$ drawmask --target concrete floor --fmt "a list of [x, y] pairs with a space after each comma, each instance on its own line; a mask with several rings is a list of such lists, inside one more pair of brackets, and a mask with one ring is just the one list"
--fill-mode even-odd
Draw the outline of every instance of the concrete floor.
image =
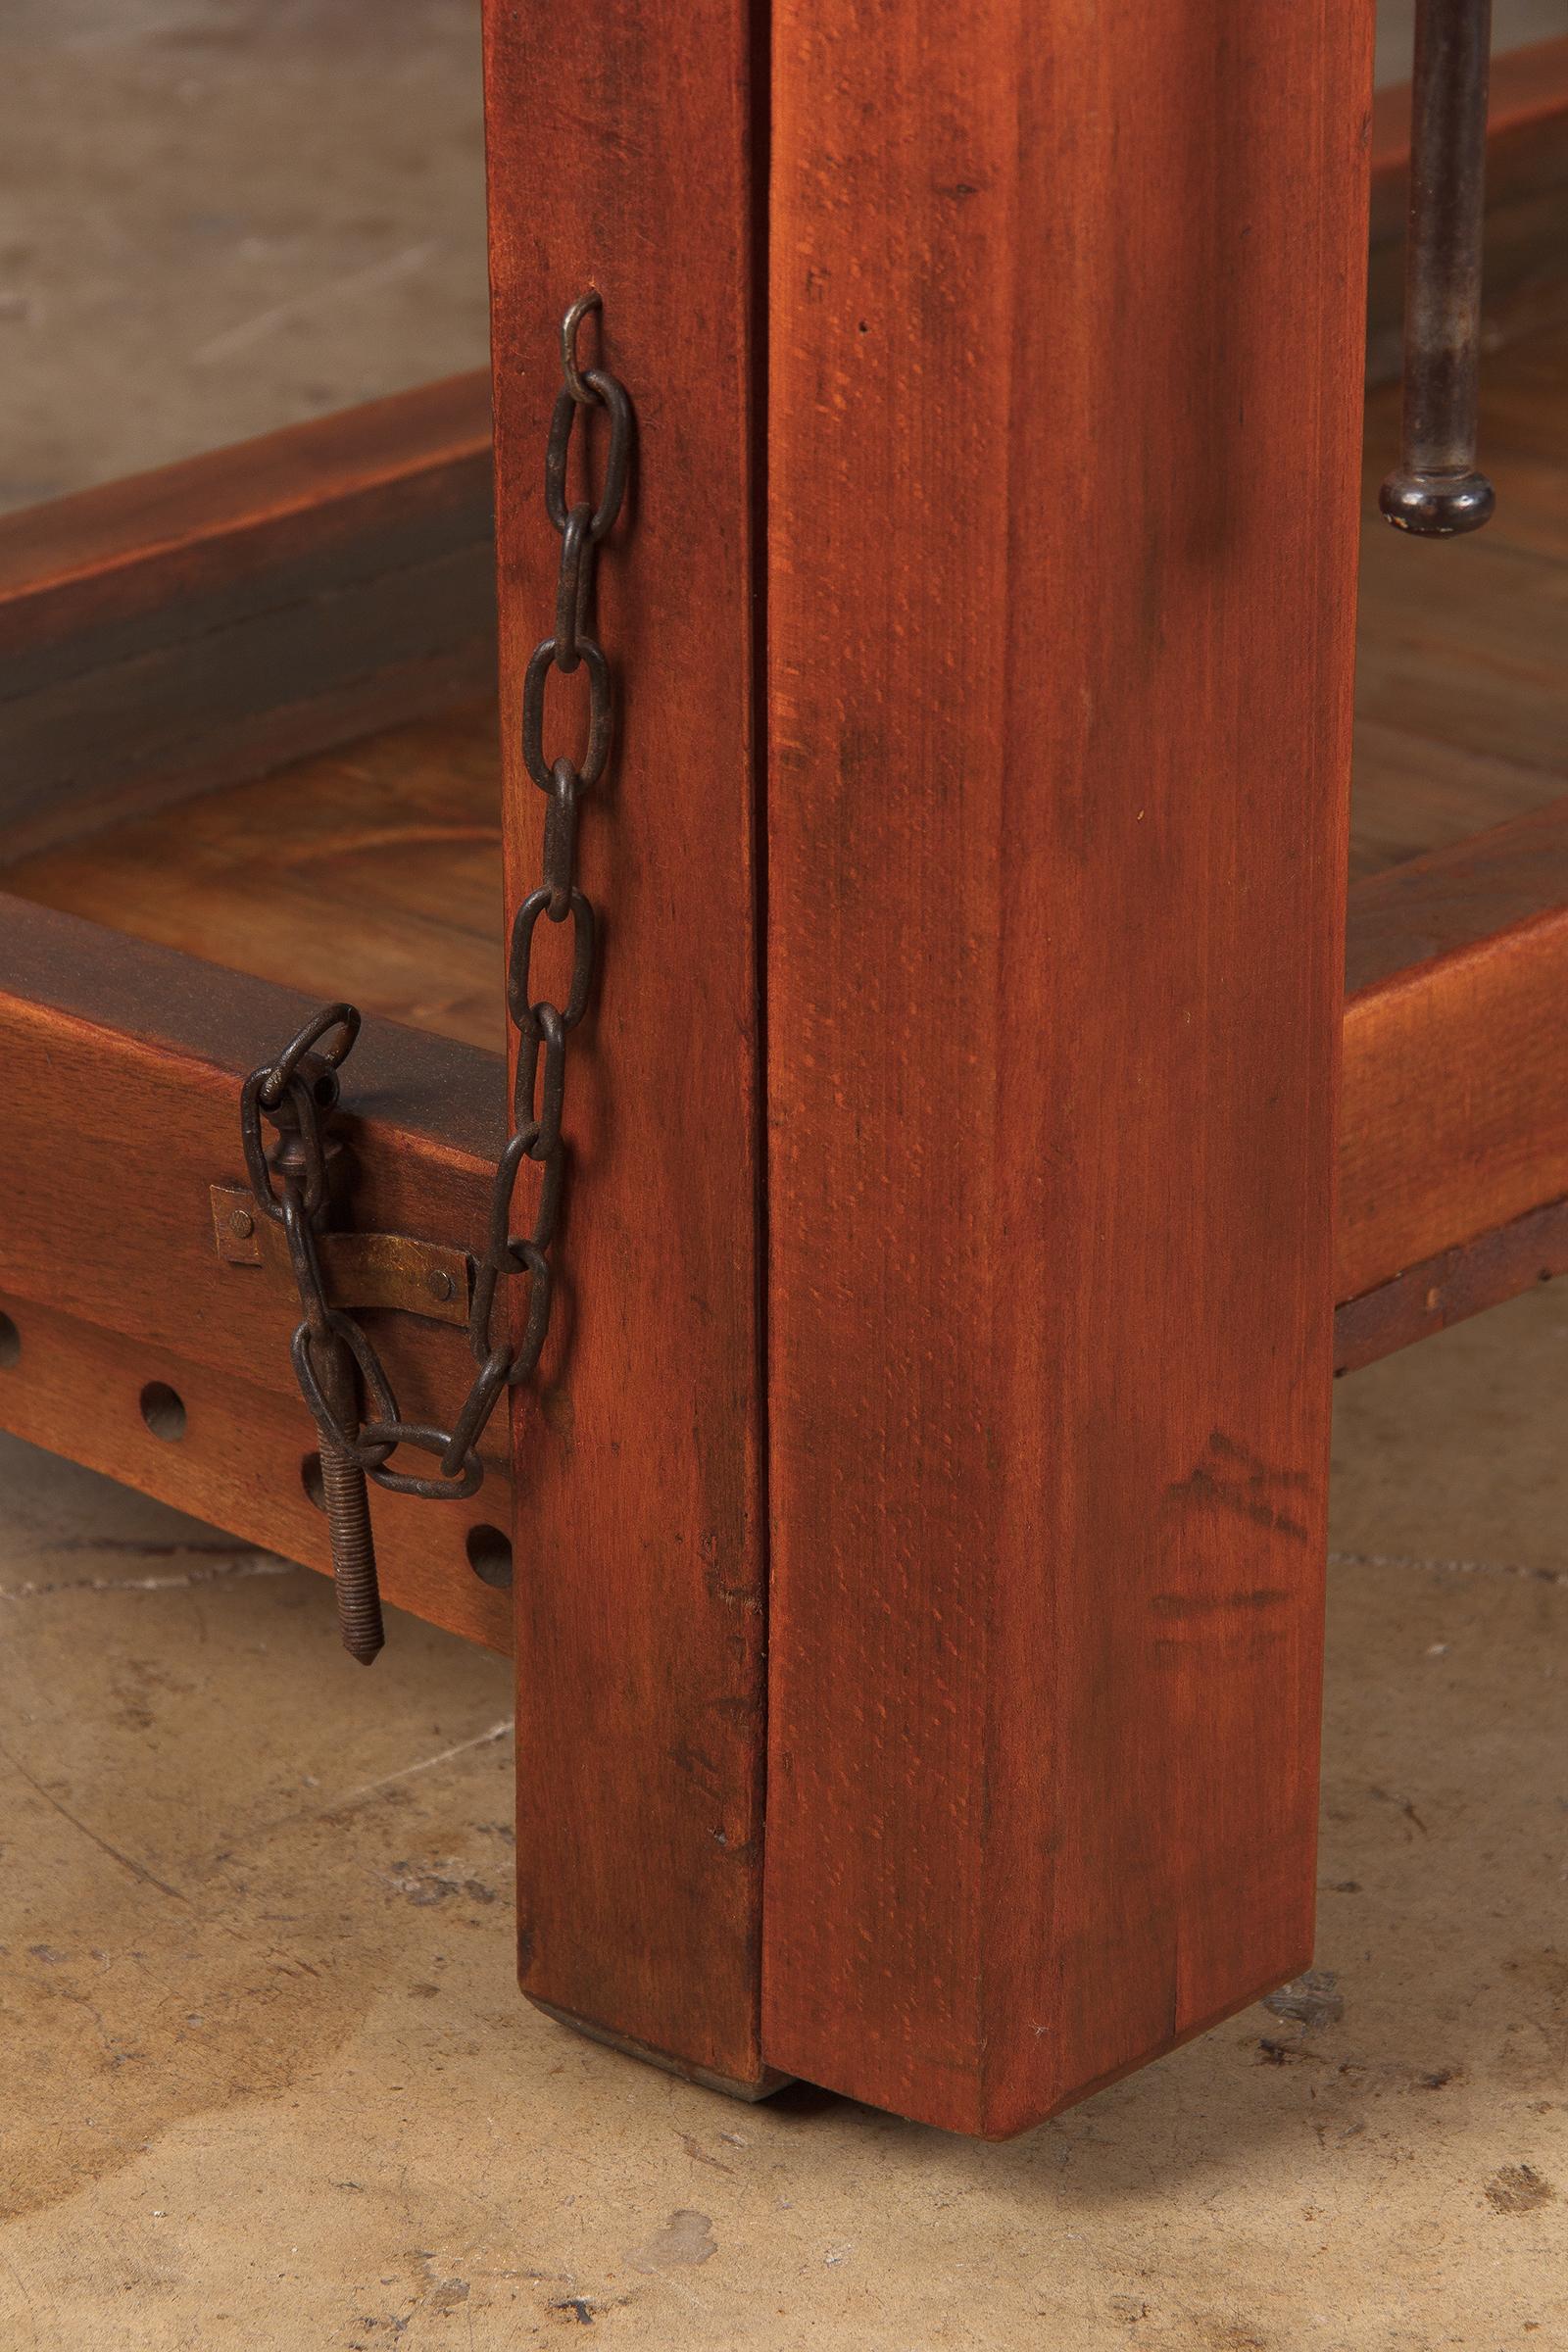
[[0, 510], [22, 506], [488, 361], [478, 0], [5, 0], [0, 9]]
[[[973, 2146], [802, 2090], [745, 2110], [576, 2039], [524, 2007], [512, 1984], [510, 1675], [503, 1664], [401, 1618], [372, 1676], [341, 1659], [325, 1585], [51, 1458], [0, 1443], [0, 2352], [277, 2352], [396, 2345], [490, 2352], [584, 2328], [642, 2352], [791, 2352], [810, 2339], [854, 2352], [1175, 2347], [1181, 2352], [1555, 2352], [1568, 2343], [1568, 1302], [1546, 1290], [1344, 1385], [1341, 1400], [1318, 1962], [1344, 2014], [1310, 2025], [1258, 2008], [1008, 2147]], [[0, 21], [0, 503], [16, 504], [483, 359], [484, 321], [474, 15], [466, 0], [12, 0]]]

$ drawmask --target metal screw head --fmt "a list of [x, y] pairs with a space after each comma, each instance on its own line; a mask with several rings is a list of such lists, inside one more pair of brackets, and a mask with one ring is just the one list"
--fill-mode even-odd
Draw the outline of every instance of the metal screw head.
[[445, 1302], [454, 1296], [454, 1284], [450, 1274], [440, 1269], [432, 1269], [426, 1277], [426, 1287], [429, 1294], [435, 1300]]
[[229, 1221], [230, 1229], [234, 1236], [241, 1240], [250, 1238], [254, 1231], [254, 1218], [250, 1212], [242, 1208], [236, 1208], [230, 1214]]

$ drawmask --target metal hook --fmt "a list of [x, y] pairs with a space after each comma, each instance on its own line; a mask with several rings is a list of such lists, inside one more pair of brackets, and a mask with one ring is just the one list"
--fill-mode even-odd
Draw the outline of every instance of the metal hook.
[[[300, 1061], [310, 1053], [324, 1065], [326, 1074], [334, 1073], [351, 1052], [360, 1031], [361, 1014], [351, 1004], [339, 1003], [323, 1007], [297, 1033], [271, 1066], [260, 1074], [260, 1101], [270, 1112], [281, 1102]], [[336, 1102], [335, 1080], [329, 1089], [323, 1086], [318, 1098], [324, 1107]], [[319, 1041], [335, 1028], [341, 1033], [330, 1046], [322, 1047]]]
[[575, 350], [576, 338], [582, 321], [589, 312], [603, 311], [602, 295], [595, 289], [590, 289], [572, 303], [563, 318], [561, 330], [561, 349], [564, 378], [574, 400], [584, 406], [596, 405], [599, 398], [579, 369]]

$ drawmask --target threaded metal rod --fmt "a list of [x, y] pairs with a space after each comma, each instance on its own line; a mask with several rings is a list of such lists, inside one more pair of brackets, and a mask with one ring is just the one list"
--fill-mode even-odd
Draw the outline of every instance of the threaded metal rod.
[[[323, 1439], [319, 1447], [322, 1493], [330, 1539], [339, 1629], [344, 1648], [362, 1664], [370, 1665], [385, 1643], [366, 1474], [350, 1456]], [[349, 1350], [338, 1342], [318, 1340], [312, 1343], [312, 1358], [322, 1393], [341, 1428], [351, 1431], [357, 1419], [353, 1362]]]

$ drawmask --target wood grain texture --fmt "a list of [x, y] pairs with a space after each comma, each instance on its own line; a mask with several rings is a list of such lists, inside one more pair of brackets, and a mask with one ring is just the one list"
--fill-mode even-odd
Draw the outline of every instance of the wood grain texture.
[[486, 379], [465, 375], [0, 519], [0, 825], [13, 852], [46, 846], [101, 821], [105, 812], [152, 807], [494, 688], [490, 434]]
[[[0, 1384], [3, 1425], [322, 1569], [329, 1565], [323, 1528], [300, 1491], [300, 1464], [316, 1434], [295, 1386], [288, 1348], [298, 1303], [260, 1270], [224, 1265], [215, 1249], [208, 1185], [245, 1180], [237, 1109], [242, 1077], [292, 1036], [314, 1002], [15, 900], [0, 899], [0, 1289], [24, 1338], [24, 1355]], [[368, 1022], [345, 1076], [346, 1132], [354, 1156], [349, 1210], [355, 1224], [478, 1247], [504, 1109], [503, 1063], [490, 1056], [385, 1023]], [[487, 1478], [472, 1505], [429, 1506], [422, 1515], [376, 1492], [371, 1508], [393, 1599], [472, 1638], [498, 1642], [495, 1597], [476, 1585], [463, 1546], [468, 1525], [511, 1520], [505, 1434], [486, 1441]], [[449, 1420], [472, 1375], [462, 1331], [410, 1316], [368, 1316], [405, 1409], [416, 1419]], [[186, 1443], [166, 1448], [149, 1437], [134, 1409], [141, 1381], [166, 1377], [194, 1408]]]
[[1558, 1199], [1568, 1187], [1568, 1052], [1559, 1011], [1568, 990], [1568, 801], [1356, 886], [1351, 893], [1335, 1295], [1350, 1299], [1404, 1270]]
[[[639, 423], [634, 498], [600, 559], [599, 631], [613, 663], [622, 724], [609, 776], [583, 811], [580, 875], [604, 921], [602, 980], [590, 1017], [574, 1035], [567, 1093], [569, 1205], [559, 1251], [570, 1301], [546, 1361], [564, 1402], [554, 1427], [520, 1395], [515, 1426], [516, 1484], [553, 1532], [517, 1590], [519, 1908], [524, 1987], [544, 2003], [686, 2067], [752, 2088], [760, 2083], [758, 1955], [762, 1782], [763, 1518], [760, 1489], [753, 802], [754, 183], [752, 29], [746, 0], [701, 0], [673, 14], [647, 1], [551, 17], [514, 0], [486, 4], [507, 878], [512, 902], [538, 879], [542, 802], [517, 757], [521, 667], [554, 614], [559, 543], [542, 509], [543, 452], [560, 371], [559, 319], [585, 285], [603, 291], [605, 357], [627, 386]], [[572, 698], [552, 688], [548, 748], [570, 743]]]
[[[1348, 1012], [1361, 997], [1406, 979], [1425, 985], [1426, 969], [1447, 957], [1472, 953], [1495, 938], [1558, 914], [1568, 906], [1568, 799], [1559, 798], [1549, 805], [1353, 882], [1348, 893], [1345, 978]], [[1480, 1081], [1485, 1079], [1483, 1041], [1478, 1037], [1473, 1058]]]
[[1370, 16], [1358, 3], [1301, 11], [980, 1], [862, 9], [851, 40], [825, 0], [781, 0], [775, 13], [769, 626], [774, 725], [769, 802], [770, 1382], [773, 1514], [764, 2049], [773, 2063], [914, 2118], [987, 2134], [1013, 2132], [1178, 2040], [1300, 1966], [1310, 1954], [1331, 1329], [1331, 1182], [1345, 878]]
[[14, 894], [329, 1001], [346, 996], [364, 1010], [500, 1054], [505, 1052], [499, 744], [492, 701], [368, 738], [278, 770], [117, 824], [0, 868], [0, 883]]

